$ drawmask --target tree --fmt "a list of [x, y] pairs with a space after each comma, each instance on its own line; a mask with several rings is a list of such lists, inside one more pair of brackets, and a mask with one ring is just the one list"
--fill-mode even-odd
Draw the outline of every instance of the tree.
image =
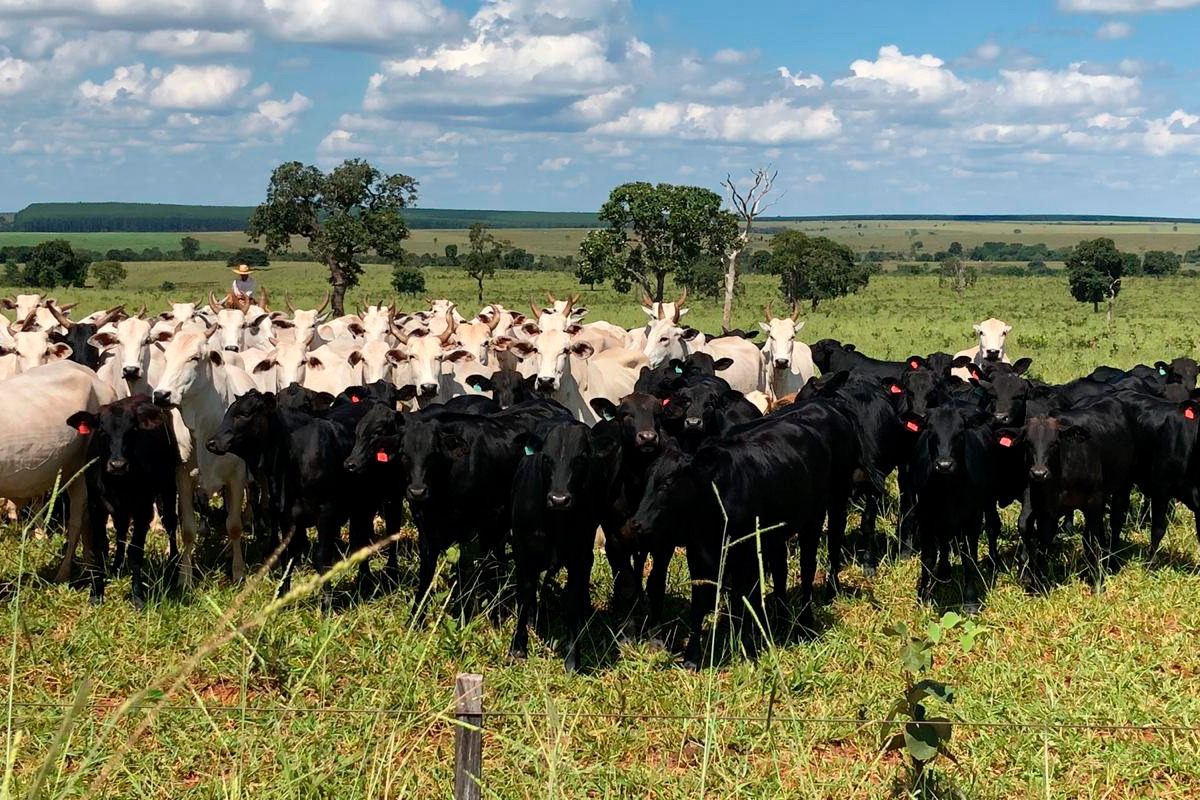
[[947, 286], [958, 295], [960, 302], [966, 290], [975, 284], [978, 274], [974, 265], [968, 265], [960, 258], [952, 256], [943, 260], [940, 267], [939, 286]]
[[127, 271], [121, 262], [113, 260], [104, 260], [92, 264], [90, 271], [92, 277], [97, 287], [107, 290], [123, 282], [127, 277]]
[[724, 280], [725, 288], [722, 325], [727, 329], [732, 326], [732, 309], [737, 279], [737, 260], [742, 251], [747, 247], [755, 218], [766, 208], [775, 203], [778, 199], [769, 204], [764, 202], [766, 195], [770, 193], [778, 173], [769, 167], [752, 169], [753, 183], [745, 193], [741, 192], [729, 173], [722, 185], [728, 193], [735, 213], [740, 221], [740, 228], [730, 244], [725, 257], [726, 262]]
[[444, 252], [447, 263], [451, 266], [458, 266], [458, 246], [455, 244], [449, 244], [445, 246]]
[[949, 255], [961, 258], [963, 255], [963, 247], [961, 243], [956, 241], [950, 243], [947, 251]]
[[195, 260], [200, 251], [201, 243], [198, 239], [190, 236], [183, 236], [180, 241], [180, 252], [185, 260]]
[[60, 239], [42, 242], [34, 247], [26, 263], [22, 278], [23, 285], [40, 288], [52, 288], [62, 286], [82, 287], [86, 279], [90, 259], [83, 255], [74, 251], [67, 240]]
[[[689, 264], [680, 265], [675, 271], [675, 284], [687, 290], [689, 296], [701, 296], [716, 300], [722, 297], [726, 288], [728, 262], [709, 256], [704, 256]], [[743, 286], [735, 273], [735, 293], [741, 294]]]
[[703, 255], [725, 258], [738, 233], [736, 216], [721, 209], [721, 197], [710, 190], [694, 187], [636, 182], [619, 185], [613, 190], [598, 215], [607, 228], [589, 233], [580, 247], [579, 275], [582, 282], [595, 284], [609, 278], [618, 292], [627, 292], [634, 284], [661, 303], [667, 275], [683, 264], [690, 264]]
[[0, 276], [0, 282], [9, 287], [17, 287], [23, 285], [23, 278], [18, 264], [14, 261], [7, 261], [4, 265], [2, 278]]
[[239, 249], [227, 258], [226, 265], [230, 267], [234, 267], [245, 264], [251, 267], [259, 268], [268, 267], [270, 264], [269, 255], [262, 249], [253, 247], [244, 247]]
[[400, 294], [415, 295], [425, 292], [425, 279], [424, 274], [420, 268], [398, 264], [393, 269], [392, 287]]
[[1123, 255], [1117, 249], [1112, 239], [1103, 238], [1081, 241], [1068, 255], [1065, 260], [1071, 294], [1078, 302], [1093, 302], [1094, 312], [1099, 312], [1099, 302], [1107, 300], [1109, 305], [1108, 316], [1111, 322], [1112, 304], [1119, 292], [1124, 265]]
[[478, 302], [483, 303], [483, 289], [484, 279], [493, 277], [497, 266], [502, 262], [503, 246], [491, 233], [488, 226], [483, 223], [473, 223], [469, 230], [469, 240], [468, 251], [465, 261], [465, 270], [468, 276], [474, 279], [477, 284]]
[[293, 161], [281, 165], [272, 172], [265, 202], [257, 207], [250, 217], [246, 232], [253, 243], [265, 238], [266, 251], [271, 254], [287, 252], [293, 235], [307, 238], [309, 251], [328, 267], [332, 289], [331, 303], [334, 314], [343, 315], [345, 292], [358, 283], [362, 268], [359, 258], [373, 249], [381, 258], [394, 263], [402, 260], [402, 242], [410, 234], [400, 211], [416, 202], [418, 181], [404, 174], [386, 175], [361, 159], [350, 159], [326, 173], [315, 167]]
[[772, 244], [771, 270], [781, 276], [780, 291], [789, 304], [808, 299], [814, 311], [821, 300], [837, 297], [856, 292], [867, 284], [870, 277], [878, 268], [868, 263], [856, 261], [853, 249], [825, 237], [810, 237], [797, 230], [787, 230], [775, 235]]
[[1177, 274], [1181, 267], [1181, 258], [1177, 253], [1170, 251], [1147, 251], [1144, 256], [1142, 264], [1142, 271], [1146, 276], [1159, 277]]

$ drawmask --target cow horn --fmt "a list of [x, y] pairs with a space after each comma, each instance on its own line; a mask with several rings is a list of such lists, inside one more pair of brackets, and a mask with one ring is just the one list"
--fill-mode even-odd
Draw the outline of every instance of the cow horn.
[[547, 290], [545, 293], [549, 303], [552, 307], [557, 301], [551, 292]]
[[76, 307], [79, 304], [77, 303], [71, 303], [63, 305], [60, 308], [64, 313], [69, 311]]
[[686, 302], [687, 296], [687, 290], [685, 286], [676, 304], [677, 309], [682, 309], [682, 308]]
[[565, 302], [563, 313], [564, 317], [569, 317], [571, 312], [572, 307], [575, 301], [574, 297], [569, 296]]
[[801, 308], [799, 303], [793, 303], [791, 318], [794, 324], [798, 320], [801, 314]]
[[124, 305], [120, 304], [106, 312], [103, 316], [98, 319], [95, 324], [96, 328], [99, 329], [110, 323], [118, 320], [124, 312]]
[[18, 332], [26, 332], [31, 331], [36, 324], [36, 318], [37, 308], [33, 308], [24, 320], [20, 322], [16, 329]]
[[538, 319], [541, 315], [541, 311], [538, 307], [532, 295], [531, 294], [530, 301], [530, 306], [534, 320]]
[[294, 315], [296, 310], [290, 298], [290, 292], [285, 290], [285, 306], [288, 310], [288, 311]]
[[454, 335], [455, 325], [452, 310], [448, 309], [445, 313], [446, 325], [446, 329], [439, 335], [439, 339], [442, 345], [447, 344]]
[[214, 292], [210, 289], [208, 301], [210, 309], [214, 313], [219, 313], [221, 309], [217, 304], [215, 298]]
[[772, 315], [771, 310], [772, 301], [767, 301], [764, 307], [764, 314], [766, 322], [770, 323], [772, 319]]
[[327, 290], [325, 297], [321, 305], [317, 309], [317, 314], [320, 315], [326, 308], [329, 305], [331, 297], [331, 292]]
[[654, 302], [648, 292], [643, 291], [643, 300], [642, 298], [643, 305], [649, 308], [653, 308]]
[[48, 302], [46, 306], [47, 308], [58, 322], [61, 325], [69, 330], [75, 323], [71, 320], [52, 302]]
[[212, 325], [208, 326], [204, 334], [206, 339], [210, 338], [216, 333], [219, 328], [219, 324], [213, 323]]
[[139, 319], [143, 318], [146, 312], [147, 308], [145, 304], [142, 304], [138, 311], [134, 316]]
[[501, 312], [494, 304], [489, 307], [491, 312], [484, 320], [490, 332], [494, 332], [501, 318]]
[[269, 295], [267, 287], [265, 285], [261, 287], [261, 299], [259, 304], [262, 309], [268, 312], [270, 311], [269, 300]]

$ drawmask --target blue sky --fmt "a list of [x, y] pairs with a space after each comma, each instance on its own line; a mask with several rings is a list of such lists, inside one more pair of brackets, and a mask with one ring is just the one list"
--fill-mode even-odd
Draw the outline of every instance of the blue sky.
[[1097, 213], [1196, 216], [1200, 145], [1200, 94], [1194, 42], [1200, 27], [1200, 0], [1011, 0], [1005, 3], [783, 2], [568, 0], [0, 0], [0, 211], [39, 201], [106, 200], [251, 204], [261, 201], [271, 167], [290, 158], [329, 167], [352, 156], [420, 179], [420, 206], [588, 211], [597, 208], [615, 183], [636, 179], [718, 186], [721, 179], [770, 162], [780, 171], [777, 213]]

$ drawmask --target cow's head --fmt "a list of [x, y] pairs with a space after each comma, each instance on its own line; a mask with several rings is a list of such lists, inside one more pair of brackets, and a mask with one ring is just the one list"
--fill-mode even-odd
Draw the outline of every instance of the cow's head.
[[1164, 377], [1168, 383], [1177, 383], [1182, 385], [1189, 391], [1196, 388], [1197, 378], [1200, 371], [1196, 361], [1188, 357], [1178, 357], [1168, 363], [1161, 361], [1155, 363], [1160, 375]]
[[977, 337], [980, 355], [985, 361], [1000, 361], [1004, 357], [1006, 337], [1013, 327], [996, 318], [990, 318], [973, 326]]
[[223, 365], [224, 361], [220, 352], [210, 348], [210, 337], [215, 335], [217, 331], [215, 326], [202, 333], [179, 332], [165, 345], [163, 373], [153, 394], [154, 401], [157, 405], [171, 407], [180, 405], [192, 392], [197, 383], [210, 376], [213, 367]]
[[104, 353], [111, 354], [111, 358], [116, 360], [122, 379], [131, 384], [146, 378], [149, 366], [151, 345], [164, 343], [173, 338], [173, 334], [159, 333], [157, 341], [152, 335], [152, 326], [144, 317], [144, 306], [137, 314], [126, 318], [117, 323], [112, 331], [100, 330], [90, 338], [88, 342]]
[[228, 408], [216, 433], [206, 443], [207, 449], [214, 454], [221, 455], [232, 453], [246, 460], [254, 460], [256, 455], [267, 442], [271, 414], [276, 410], [276, 399], [274, 395], [253, 389], [238, 397]]
[[469, 445], [460, 433], [433, 420], [414, 415], [404, 422], [401, 446], [401, 462], [407, 483], [406, 496], [410, 503], [437, 502], [436, 495], [452, 463], [466, 458], [469, 453]]
[[624, 397], [616, 404], [605, 398], [593, 398], [590, 402], [591, 407], [601, 419], [614, 421], [620, 426], [622, 446], [630, 451], [635, 451], [648, 455], [656, 454], [660, 451], [664, 439], [660, 425], [664, 405], [661, 399], [652, 395], [635, 392]]
[[717, 520], [721, 519], [720, 510], [711, 508], [714, 495], [711, 484], [696, 468], [690, 455], [685, 454], [672, 444], [667, 447], [651, 467], [643, 496], [631, 523], [635, 538], [644, 544], [648, 539], [672, 530], [693, 530], [694, 525], [705, 518], [707, 512], [715, 512]]
[[1030, 480], [1037, 483], [1046, 482], [1056, 475], [1061, 474], [1061, 450], [1064, 445], [1069, 447], [1071, 443], [1086, 441], [1090, 436], [1089, 432], [1081, 426], [1064, 424], [1054, 417], [1048, 416], [1036, 416], [1026, 421], [1021, 437], [1025, 446]]
[[417, 397], [425, 399], [436, 397], [440, 390], [444, 362], [455, 362], [470, 359], [470, 353], [458, 346], [454, 339], [456, 323], [448, 310], [443, 317], [445, 323], [440, 334], [434, 334], [424, 328], [408, 333], [394, 328], [394, 332], [401, 341], [402, 347], [388, 351], [387, 357], [396, 366], [404, 365], [411, 371], [408, 384], [415, 386]]
[[763, 359], [766, 364], [780, 370], [787, 370], [791, 368], [791, 363], [794, 339], [805, 323], [798, 320], [800, 308], [794, 306], [792, 315], [780, 318], [771, 315], [771, 302], [765, 306], [765, 321], [759, 323], [760, 327], [767, 335], [767, 339], [762, 348]]
[[12, 339], [12, 345], [0, 345], [0, 355], [15, 354], [19, 371], [28, 371], [44, 364], [71, 357], [72, 349], [68, 344], [60, 342], [56, 343], [51, 341], [49, 332], [38, 328], [36, 321], [36, 306], [26, 316], [23, 321], [13, 323], [9, 328], [9, 333]]
[[368, 300], [364, 297], [364, 309], [361, 316], [362, 320], [363, 335], [364, 341], [388, 341], [394, 323], [396, 311], [396, 302], [393, 301], [392, 305], [370, 305]]
[[1021, 358], [1008, 369], [994, 368], [988, 370], [983, 378], [972, 377], [970, 382], [986, 393], [986, 405], [992, 410], [995, 422], [1001, 425], [1020, 425], [1024, 424], [1026, 405], [1030, 392], [1030, 383], [1022, 377], [1032, 363], [1030, 358]]
[[536, 380], [536, 376], [525, 377], [512, 367], [504, 367], [491, 375], [473, 374], [466, 377], [466, 384], [478, 393], [491, 392], [492, 397], [501, 408], [507, 408], [518, 403], [534, 398], [533, 384]]
[[247, 306], [225, 307], [217, 304], [214, 294], [210, 290], [209, 299], [209, 306], [214, 316], [217, 332], [217, 336], [214, 343], [216, 348], [229, 352], [240, 352], [243, 348], [244, 327], [247, 320]]
[[552, 426], [543, 439], [532, 433], [518, 437], [517, 444], [524, 447], [528, 457], [537, 458], [537, 466], [541, 471], [542, 485], [545, 489], [544, 504], [549, 511], [567, 511], [589, 502], [589, 493], [595, 490], [592, 479], [595, 470], [593, 446], [588, 427], [582, 423], [568, 422]]
[[[142, 448], [156, 444], [161, 447], [169, 443], [169, 414], [151, 403], [149, 397], [138, 395], [102, 407], [97, 415], [82, 410], [68, 418], [67, 424], [82, 433], [91, 434], [92, 453], [103, 460], [105, 472], [115, 476], [127, 474], [132, 466], [147, 455]], [[168, 453], [164, 448], [158, 452]]]
[[404, 416], [385, 403], [376, 403], [370, 407], [357, 424], [355, 432], [355, 444], [344, 463], [346, 469], [355, 473], [362, 473], [379, 468], [375, 465], [400, 466], [401, 435], [405, 421]]
[[584, 359], [590, 358], [594, 353], [594, 349], [589, 343], [573, 341], [569, 333], [558, 330], [540, 331], [533, 342], [515, 342], [508, 346], [510, 350], [523, 358], [535, 357], [537, 368], [533, 389], [541, 393], [553, 393], [561, 388], [564, 377], [570, 369], [569, 359], [572, 355]]

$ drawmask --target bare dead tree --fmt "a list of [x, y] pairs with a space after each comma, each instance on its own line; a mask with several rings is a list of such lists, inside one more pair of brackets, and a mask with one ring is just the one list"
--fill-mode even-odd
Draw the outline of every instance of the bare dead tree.
[[726, 255], [725, 292], [722, 324], [727, 328], [732, 327], [732, 307], [737, 274], [737, 259], [748, 245], [754, 221], [763, 211], [778, 202], [782, 195], [769, 202], [764, 200], [772, 190], [779, 171], [768, 166], [752, 169], [753, 184], [744, 192], [739, 189], [729, 173], [721, 185], [728, 194], [734, 212], [740, 219], [738, 234]]

